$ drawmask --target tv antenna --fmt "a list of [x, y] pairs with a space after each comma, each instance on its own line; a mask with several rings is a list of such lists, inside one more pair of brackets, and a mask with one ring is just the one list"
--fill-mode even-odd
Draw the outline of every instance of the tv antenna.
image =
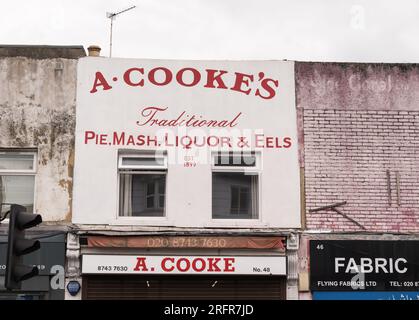
[[115, 13], [107, 12], [106, 14], [107, 18], [109, 18], [111, 22], [110, 33], [110, 50], [109, 57], [112, 57], [112, 46], [113, 28], [113, 22], [116, 17], [121, 14], [128, 11], [133, 9], [137, 7], [135, 6], [131, 6], [131, 7]]

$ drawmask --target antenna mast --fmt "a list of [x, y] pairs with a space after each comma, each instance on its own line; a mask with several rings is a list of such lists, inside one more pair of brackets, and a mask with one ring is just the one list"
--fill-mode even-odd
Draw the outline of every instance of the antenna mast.
[[112, 47], [113, 29], [113, 22], [116, 17], [117, 16], [123, 13], [133, 9], [137, 7], [136, 6], [132, 6], [128, 8], [118, 12], [114, 13], [107, 12], [106, 15], [108, 19], [109, 17], [111, 22], [110, 31], [110, 50], [109, 57], [112, 57]]

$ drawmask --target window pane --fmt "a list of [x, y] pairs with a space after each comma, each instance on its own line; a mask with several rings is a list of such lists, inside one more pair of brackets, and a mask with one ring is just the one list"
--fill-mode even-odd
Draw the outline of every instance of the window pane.
[[238, 214], [249, 214], [251, 207], [250, 188], [246, 187], [241, 187], [240, 190], [239, 208], [238, 212], [240, 213]]
[[[34, 184], [35, 176], [15, 176], [11, 175], [3, 176], [0, 175], [0, 203], [7, 203], [18, 204], [26, 207], [28, 212], [33, 212], [34, 190]], [[3, 206], [2, 205], [1, 209], [2, 214], [10, 210], [10, 205]]]
[[154, 196], [147, 196], [146, 203], [147, 203], [146, 207], [147, 205], [147, 209], [154, 208]]
[[123, 157], [122, 160], [122, 165], [127, 167], [131, 166], [135, 167], [142, 166], [146, 167], [149, 166], [159, 166], [163, 167], [164, 165], [164, 158], [158, 157]]
[[212, 210], [214, 219], [258, 219], [258, 202], [258, 180], [257, 176], [251, 175], [246, 175], [243, 173], [230, 173], [214, 172], [212, 176]]
[[8, 153], [0, 154], [0, 170], [33, 170], [34, 168], [34, 155], [32, 154], [21, 154], [18, 152], [6, 152]]
[[240, 191], [238, 187], [236, 186], [231, 186], [231, 214], [238, 213], [239, 205], [239, 193]]
[[164, 178], [160, 178], [158, 186], [158, 191], [160, 195], [164, 195], [165, 193], [165, 180]]
[[152, 182], [147, 183], [147, 196], [150, 196], [154, 195], [155, 190], [155, 186], [154, 181], [150, 181]]
[[[161, 183], [165, 184], [166, 174], [130, 174], [120, 173], [120, 216], [140, 216], [145, 217], [164, 216], [164, 200], [161, 204], [160, 197], [162, 196], [159, 192], [159, 187]], [[163, 197], [165, 191], [163, 188]]]

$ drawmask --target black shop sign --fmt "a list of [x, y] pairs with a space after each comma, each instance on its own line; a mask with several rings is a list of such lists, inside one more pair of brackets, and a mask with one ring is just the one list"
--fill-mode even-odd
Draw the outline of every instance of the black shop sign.
[[312, 291], [419, 291], [419, 241], [375, 241], [329, 240], [325, 241], [310, 240], [310, 286]]

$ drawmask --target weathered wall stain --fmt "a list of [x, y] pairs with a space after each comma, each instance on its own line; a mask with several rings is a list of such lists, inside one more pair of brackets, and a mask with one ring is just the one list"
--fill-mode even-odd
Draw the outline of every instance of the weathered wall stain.
[[42, 215], [45, 221], [71, 221], [72, 179], [73, 175], [75, 114], [76, 78], [77, 60], [56, 58], [52, 59], [30, 59], [23, 57], [0, 58], [0, 148], [30, 148], [38, 150], [38, 166], [36, 180], [35, 210]]

